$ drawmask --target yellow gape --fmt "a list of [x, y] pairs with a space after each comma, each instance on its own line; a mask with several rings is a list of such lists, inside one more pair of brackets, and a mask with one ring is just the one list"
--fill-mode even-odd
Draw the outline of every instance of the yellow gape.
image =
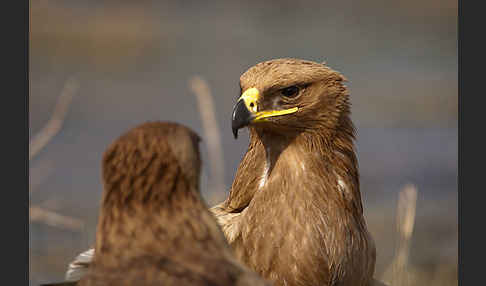
[[257, 112], [258, 108], [257, 103], [260, 96], [259, 90], [256, 88], [248, 88], [242, 95], [239, 100], [243, 100], [248, 110], [255, 116], [252, 122], [262, 122], [266, 118], [294, 113], [298, 111], [298, 107], [294, 107], [289, 109], [281, 110], [274, 110]]

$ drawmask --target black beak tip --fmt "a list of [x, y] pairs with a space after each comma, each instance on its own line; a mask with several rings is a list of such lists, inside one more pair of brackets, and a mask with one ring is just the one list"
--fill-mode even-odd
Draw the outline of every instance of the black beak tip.
[[235, 106], [233, 110], [232, 117], [232, 131], [235, 139], [237, 139], [238, 135], [238, 130], [248, 125], [251, 121], [253, 117], [253, 115], [249, 112], [244, 103], [241, 99]]

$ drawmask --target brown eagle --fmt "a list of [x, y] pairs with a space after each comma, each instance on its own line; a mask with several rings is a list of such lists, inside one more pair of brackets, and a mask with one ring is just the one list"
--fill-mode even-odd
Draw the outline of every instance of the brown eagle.
[[[236, 138], [239, 128], [248, 127], [250, 135], [249, 148], [239, 166], [227, 200], [211, 209], [239, 260], [276, 285], [379, 285], [383, 284], [373, 279], [376, 255], [374, 243], [367, 229], [363, 214], [359, 182], [358, 164], [354, 148], [355, 130], [350, 117], [350, 104], [344, 76], [322, 64], [298, 59], [277, 59], [254, 65], [240, 77], [241, 94], [233, 110], [232, 127]], [[67, 277], [74, 280], [88, 265], [90, 260], [80, 257], [69, 266]]]
[[350, 104], [344, 76], [320, 63], [289, 58], [267, 61], [253, 66], [240, 77], [241, 95], [234, 108], [232, 116], [232, 127], [235, 138], [239, 128], [248, 127], [250, 136], [249, 147], [239, 166], [228, 199], [211, 209], [217, 218], [228, 241], [235, 251], [239, 260], [276, 285], [342, 285], [365, 286], [371, 283], [375, 265], [375, 246], [364, 221], [359, 182], [358, 164], [354, 149], [354, 128], [350, 116]]
[[199, 137], [187, 127], [174, 123], [151, 122], [141, 125], [131, 130], [112, 143], [103, 155], [102, 172], [104, 187], [97, 230], [94, 257], [87, 272], [77, 285], [235, 285], [268, 285], [263, 280], [236, 260], [215, 219], [208, 210], [199, 193], [200, 157], [198, 146]]

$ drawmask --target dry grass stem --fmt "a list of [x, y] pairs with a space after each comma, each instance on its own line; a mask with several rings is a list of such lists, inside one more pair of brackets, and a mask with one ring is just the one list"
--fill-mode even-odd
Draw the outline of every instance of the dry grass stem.
[[[75, 94], [79, 87], [79, 81], [72, 76], [66, 81], [62, 91], [58, 98], [50, 119], [46, 124], [29, 142], [29, 161], [37, 155], [51, 140], [61, 129], [69, 107]], [[75, 231], [79, 231], [83, 229], [84, 223], [83, 221], [46, 210], [37, 206], [30, 206], [30, 221], [34, 221], [41, 222], [54, 227], [58, 227]], [[54, 168], [51, 161], [47, 161], [47, 163], [43, 162], [39, 165], [31, 172], [29, 188], [29, 193], [36, 189], [52, 172]]]
[[402, 286], [411, 285], [413, 277], [411, 277], [411, 272], [408, 268], [408, 261], [410, 249], [410, 241], [413, 231], [415, 221], [417, 194], [417, 190], [414, 185], [408, 184], [400, 191], [398, 200], [396, 221], [397, 233], [397, 244], [395, 252], [395, 256], [392, 262], [383, 276], [383, 280], [389, 284], [395, 286]]
[[44, 223], [51, 226], [56, 227], [62, 228], [73, 231], [82, 231], [84, 227], [84, 222], [78, 219], [58, 214], [54, 212], [36, 206], [32, 206], [29, 208], [30, 214], [30, 220]]
[[78, 81], [74, 78], [69, 78], [66, 82], [62, 91], [58, 99], [51, 117], [47, 123], [33, 138], [29, 144], [29, 160], [36, 156], [49, 142], [59, 131], [61, 128], [68, 110], [68, 108], [76, 91], [78, 90], [79, 86]]
[[214, 108], [214, 103], [208, 83], [201, 76], [195, 76], [189, 80], [190, 87], [197, 99], [198, 107], [202, 121], [205, 136], [204, 137], [206, 141], [210, 160], [209, 159], [210, 169], [210, 175], [211, 185], [217, 189], [213, 193], [217, 195], [221, 195], [225, 192], [224, 177], [224, 163], [222, 143], [218, 125], [216, 119]]

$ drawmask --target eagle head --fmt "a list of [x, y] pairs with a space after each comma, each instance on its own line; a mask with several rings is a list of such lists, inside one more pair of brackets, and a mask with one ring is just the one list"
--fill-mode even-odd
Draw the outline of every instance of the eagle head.
[[149, 197], [157, 197], [162, 199], [174, 190], [170, 187], [175, 182], [181, 182], [192, 190], [198, 190], [201, 164], [199, 149], [199, 136], [190, 129], [180, 124], [169, 122], [147, 122], [129, 130], [112, 143], [104, 153], [102, 165], [102, 173], [105, 189], [103, 202], [109, 206], [114, 202], [125, 202], [132, 201], [136, 204], [143, 199]]
[[247, 70], [240, 78], [240, 96], [233, 110], [232, 117], [232, 126], [233, 134], [237, 139], [238, 130], [246, 126], [263, 128], [267, 131], [278, 132], [300, 132], [306, 130], [324, 129], [330, 131], [335, 130], [339, 123], [340, 118], [349, 114], [348, 94], [344, 85], [345, 78], [339, 73], [320, 63], [297, 59], [286, 58], [272, 60], [260, 63]]

